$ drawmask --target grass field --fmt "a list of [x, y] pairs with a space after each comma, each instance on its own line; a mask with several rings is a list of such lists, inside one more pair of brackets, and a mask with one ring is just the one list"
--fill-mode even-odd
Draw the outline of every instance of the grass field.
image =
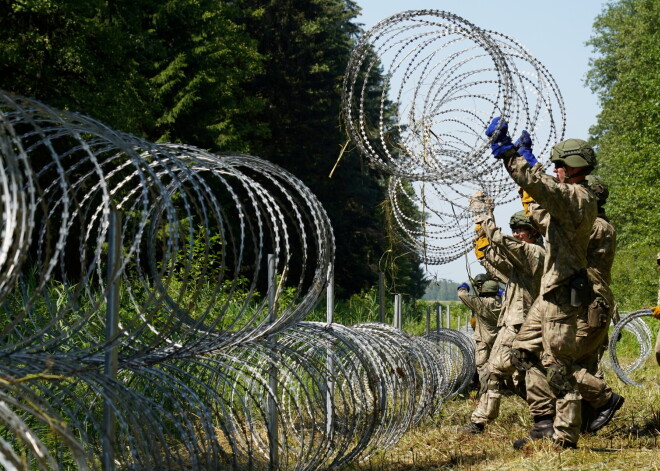
[[360, 463], [353, 463], [345, 470], [368, 471], [494, 470], [660, 470], [660, 369], [652, 355], [643, 367], [633, 375], [635, 380], [647, 386], [642, 388], [625, 385], [605, 366], [606, 378], [613, 390], [625, 397], [625, 403], [611, 422], [596, 434], [582, 436], [577, 450], [558, 450], [547, 441], [537, 441], [521, 452], [513, 449], [511, 442], [526, 435], [532, 421], [525, 402], [517, 396], [503, 397], [500, 417], [480, 435], [464, 435], [457, 432], [457, 428], [467, 423], [476, 403], [474, 391], [465, 397], [446, 402], [437, 416], [406, 433], [395, 448], [380, 452]]

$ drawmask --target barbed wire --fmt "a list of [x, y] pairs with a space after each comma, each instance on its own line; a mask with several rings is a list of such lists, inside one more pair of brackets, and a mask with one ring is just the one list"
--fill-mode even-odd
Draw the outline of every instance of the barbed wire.
[[[643, 365], [651, 354], [652, 350], [653, 340], [651, 330], [643, 318], [652, 315], [652, 309], [642, 309], [622, 316], [615, 326], [611, 334], [608, 347], [610, 360], [610, 364], [614, 372], [620, 380], [627, 384], [640, 387], [646, 386], [632, 379], [629, 375]], [[622, 366], [619, 361], [617, 350], [618, 342], [625, 331], [634, 337], [639, 349], [634, 360]]]
[[[113, 130], [89, 117], [54, 109], [38, 102], [0, 91], [0, 145], [3, 224], [0, 234], [0, 297], [3, 322], [0, 375], [0, 420], [7, 433], [0, 436], [0, 461], [8, 469], [221, 469], [314, 469], [338, 466], [395, 444], [409, 428], [437, 410], [464, 382], [473, 354], [454, 333], [428, 339], [414, 337], [380, 323], [352, 326], [303, 322], [325, 292], [334, 259], [334, 241], [329, 219], [317, 199], [302, 182], [276, 165], [246, 154], [215, 155], [188, 145], [156, 144]], [[112, 305], [117, 316], [113, 331]]]
[[[514, 140], [524, 128], [532, 135], [538, 160], [547, 163], [552, 145], [563, 138], [566, 119], [565, 109], [559, 87], [549, 71], [514, 38], [497, 32], [483, 29], [452, 13], [438, 10], [417, 10], [399, 13], [383, 20], [367, 31], [359, 40], [350, 57], [343, 86], [342, 117], [348, 136], [373, 166], [392, 176], [390, 195], [402, 239], [421, 256], [424, 262], [431, 265], [448, 263], [465, 254], [472, 244], [471, 238], [464, 235], [469, 226], [468, 199], [473, 192], [481, 190], [498, 205], [517, 197], [513, 183], [500, 163], [490, 158], [489, 140], [483, 132], [494, 117], [501, 116], [507, 120]], [[402, 199], [408, 199], [422, 207], [419, 216], [413, 217]], [[403, 185], [414, 191], [400, 191]]]

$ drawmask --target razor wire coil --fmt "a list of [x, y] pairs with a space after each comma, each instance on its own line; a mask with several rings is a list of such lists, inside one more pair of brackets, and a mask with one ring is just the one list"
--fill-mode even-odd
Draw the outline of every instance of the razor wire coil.
[[[320, 203], [302, 182], [276, 165], [248, 155], [215, 155], [187, 145], [156, 144], [113, 130], [88, 117], [51, 108], [39, 102], [0, 92], [0, 144], [3, 229], [0, 235], [0, 300], [3, 306], [2, 381], [0, 385], [0, 420], [8, 434], [0, 435], [0, 460], [7, 468], [24, 469], [23, 455], [29, 467], [101, 469], [98, 457], [109, 455], [117, 469], [267, 469], [276, 452], [281, 469], [309, 470], [336, 466], [394, 445], [406, 430], [433, 412], [465, 382], [474, 353], [454, 333], [430, 339], [416, 338], [382, 324], [364, 324], [351, 327], [302, 321], [322, 295], [332, 269], [334, 242], [331, 225]], [[107, 337], [107, 298], [112, 288], [120, 292], [117, 332]], [[111, 229], [119, 231], [118, 269], [108, 271]], [[275, 253], [274, 304], [268, 300], [266, 257]], [[108, 375], [103, 366], [112, 351], [118, 356], [117, 376]], [[119, 227], [111, 227], [112, 213], [120, 213]]]
[[[548, 162], [551, 146], [564, 137], [566, 113], [559, 87], [549, 71], [514, 38], [497, 32], [483, 29], [452, 13], [438, 10], [417, 10], [403, 12], [384, 19], [369, 30], [360, 38], [350, 57], [343, 86], [342, 119], [349, 137], [371, 164], [391, 176], [390, 195], [400, 238], [406, 246], [417, 252], [428, 265], [443, 264], [457, 259], [471, 249], [472, 239], [464, 235], [471, 225], [468, 208], [469, 195], [480, 189], [498, 205], [516, 198], [513, 183], [500, 163], [490, 159], [489, 141], [483, 132], [495, 116], [506, 118], [514, 140], [524, 128], [532, 135], [538, 160]], [[401, 208], [409, 207], [410, 202], [421, 202], [421, 217], [410, 219]], [[409, 186], [413, 191], [401, 191], [401, 184]]]
[[[642, 309], [623, 316], [615, 326], [611, 334], [608, 347], [611, 367], [619, 379], [625, 383], [633, 386], [642, 387], [646, 386], [631, 378], [630, 374], [642, 366], [651, 354], [652, 351], [653, 339], [651, 331], [644, 318], [652, 315], [652, 309]], [[639, 349], [634, 359], [623, 366], [621, 365], [617, 351], [618, 342], [624, 332], [626, 332], [634, 337]]]

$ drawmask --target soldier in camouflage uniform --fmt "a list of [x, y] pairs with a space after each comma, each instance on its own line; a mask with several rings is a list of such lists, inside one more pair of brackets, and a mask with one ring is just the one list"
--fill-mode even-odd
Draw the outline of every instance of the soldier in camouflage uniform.
[[[573, 371], [588, 416], [583, 416], [582, 431], [595, 432], [607, 424], [624, 402], [624, 398], [613, 392], [602, 377], [598, 376], [598, 364], [608, 342], [608, 329], [615, 311], [615, 301], [610, 287], [611, 279], [611, 270], [615, 254], [616, 238], [615, 229], [606, 217], [604, 207], [609, 193], [606, 184], [596, 175], [588, 175], [585, 180], [598, 199], [598, 212], [591, 231], [587, 253], [587, 276], [591, 290], [590, 302], [587, 308], [582, 310], [577, 320], [576, 354], [574, 358]], [[549, 221], [547, 213], [533, 200], [528, 202], [528, 210], [541, 229]], [[540, 406], [530, 404], [531, 410], [549, 409], [547, 403]], [[548, 384], [545, 396], [553, 394]], [[543, 410], [542, 413], [551, 413], [547, 410]]]
[[594, 175], [588, 175], [586, 180], [589, 187], [598, 197], [598, 214], [591, 231], [587, 254], [588, 266], [587, 273], [592, 292], [592, 300], [587, 309], [578, 317], [577, 344], [577, 352], [573, 368], [581, 396], [596, 411], [582, 426], [583, 431], [594, 432], [605, 426], [623, 404], [624, 398], [612, 391], [603, 378], [597, 375], [599, 362], [608, 343], [608, 330], [616, 308], [614, 297], [610, 288], [611, 280], [611, 271], [614, 259], [616, 244], [616, 232], [605, 213], [604, 207], [609, 194], [607, 186], [600, 178]]
[[481, 371], [488, 358], [497, 333], [497, 322], [500, 314], [501, 306], [501, 301], [498, 295], [499, 287], [497, 281], [490, 279], [484, 282], [478, 296], [469, 294], [469, 287], [466, 282], [458, 286], [457, 292], [459, 299], [475, 314], [476, 320], [476, 326], [473, 338], [476, 344], [475, 361], [478, 375], [481, 376]]
[[[588, 303], [587, 252], [591, 230], [597, 214], [597, 197], [586, 185], [585, 178], [596, 164], [594, 151], [584, 140], [570, 139], [557, 144], [552, 148], [551, 161], [555, 164], [556, 179], [546, 174], [531, 152], [531, 140], [525, 130], [515, 146], [508, 135], [506, 123], [496, 117], [485, 133], [492, 138], [491, 148], [494, 156], [501, 159], [512, 179], [548, 213], [544, 233], [546, 241], [546, 254], [539, 296], [535, 301], [513, 344], [514, 353], [513, 362], [527, 370], [526, 380], [528, 402], [541, 406], [538, 410], [531, 410], [535, 423], [527, 438], [515, 442], [514, 447], [522, 447], [528, 440], [551, 436], [554, 443], [563, 448], [576, 448], [581, 422], [581, 398], [573, 372], [573, 363], [577, 350], [576, 340], [578, 315]], [[553, 396], [548, 397], [546, 386], [550, 386]]]
[[510, 274], [506, 288], [500, 317], [498, 323], [499, 331], [488, 360], [483, 370], [481, 379], [482, 394], [478, 405], [471, 417], [471, 422], [460, 430], [465, 433], [479, 433], [483, 431], [486, 424], [498, 417], [502, 393], [505, 381], [511, 378], [516, 371], [511, 360], [512, 343], [531, 305], [538, 295], [544, 265], [545, 249], [539, 244], [540, 234], [523, 211], [515, 213], [509, 221], [513, 236], [504, 235], [496, 225], [492, 210], [474, 213], [475, 222], [482, 227], [489, 242], [483, 251], [495, 259], [499, 258], [506, 261], [511, 267]]

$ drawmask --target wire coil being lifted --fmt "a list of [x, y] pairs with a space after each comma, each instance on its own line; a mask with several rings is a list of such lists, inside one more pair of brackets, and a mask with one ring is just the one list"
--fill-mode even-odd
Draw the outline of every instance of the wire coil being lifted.
[[[554, 79], [547, 69], [516, 40], [508, 36], [481, 28], [454, 14], [438, 10], [418, 10], [399, 13], [381, 21], [361, 37], [350, 58], [344, 82], [342, 109], [344, 125], [350, 138], [372, 165], [393, 176], [389, 191], [402, 240], [429, 264], [442, 264], [455, 260], [468, 250], [472, 240], [463, 236], [469, 227], [468, 198], [475, 190], [481, 190], [498, 205], [517, 197], [513, 183], [500, 163], [490, 158], [489, 140], [483, 132], [495, 116], [505, 117], [514, 139], [525, 128], [534, 138], [534, 151], [540, 161], [548, 161], [551, 147], [563, 138], [566, 118], [562, 96]], [[409, 199], [421, 205], [421, 219], [409, 221], [401, 208], [409, 206], [400, 199]], [[413, 191], [401, 191], [402, 186], [408, 185]]]

